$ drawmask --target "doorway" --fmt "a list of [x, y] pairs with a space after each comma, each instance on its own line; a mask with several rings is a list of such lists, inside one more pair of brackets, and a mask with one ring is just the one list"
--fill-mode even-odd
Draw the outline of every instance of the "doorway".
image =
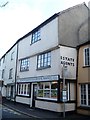
[[32, 103], [32, 107], [35, 107], [35, 102], [37, 91], [37, 84], [33, 84], [33, 90]]
[[13, 86], [11, 86], [11, 100], [13, 97]]

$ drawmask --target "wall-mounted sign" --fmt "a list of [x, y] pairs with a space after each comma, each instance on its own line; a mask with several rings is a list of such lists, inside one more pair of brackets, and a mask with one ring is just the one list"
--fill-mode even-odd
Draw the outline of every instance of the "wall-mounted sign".
[[65, 102], [67, 101], [67, 92], [68, 91], [64, 90], [62, 92], [62, 101]]
[[22, 78], [18, 79], [17, 82], [38, 82], [43, 81], [41, 82], [46, 81], [50, 81], [59, 80], [59, 76], [57, 75], [49, 75], [45, 76], [40, 76], [34, 77]]
[[75, 61], [74, 58], [65, 56], [61, 56], [61, 64], [63, 64], [67, 66], [75, 66], [75, 62], [74, 64]]

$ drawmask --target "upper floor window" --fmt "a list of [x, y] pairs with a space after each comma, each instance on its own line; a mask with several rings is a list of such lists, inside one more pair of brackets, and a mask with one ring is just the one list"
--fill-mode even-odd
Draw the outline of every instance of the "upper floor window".
[[5, 70], [3, 68], [2, 73], [2, 80], [4, 77]]
[[12, 52], [11, 55], [11, 60], [15, 59], [14, 58], [14, 52]]
[[3, 64], [5, 61], [5, 55], [3, 58]]
[[1, 65], [1, 58], [0, 60], [0, 67]]
[[37, 69], [39, 69], [46, 68], [51, 66], [51, 52], [47, 52], [49, 53], [46, 53], [38, 55], [37, 60]]
[[86, 66], [90, 66], [90, 48], [85, 48], [84, 51], [84, 65]]
[[20, 71], [28, 71], [29, 69], [29, 61], [26, 57], [26, 59], [23, 59], [21, 60]]
[[9, 79], [12, 79], [13, 75], [13, 68], [11, 68], [9, 72]]
[[40, 29], [32, 33], [32, 37], [31, 44], [32, 44], [40, 40], [41, 39], [40, 30]]

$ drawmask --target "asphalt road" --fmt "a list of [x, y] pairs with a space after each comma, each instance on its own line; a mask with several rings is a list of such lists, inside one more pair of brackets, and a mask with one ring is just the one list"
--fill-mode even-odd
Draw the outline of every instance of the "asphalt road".
[[2, 120], [8, 120], [13, 119], [11, 120], [15, 119], [13, 120], [17, 119], [15, 120], [22, 119], [20, 120], [24, 119], [23, 120], [27, 119], [31, 119], [31, 117], [25, 115], [17, 112], [5, 106], [2, 106]]

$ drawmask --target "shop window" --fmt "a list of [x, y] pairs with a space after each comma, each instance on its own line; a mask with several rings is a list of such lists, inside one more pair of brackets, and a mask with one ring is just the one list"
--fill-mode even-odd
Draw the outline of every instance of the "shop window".
[[53, 99], [57, 99], [57, 82], [45, 82], [41, 83], [38, 83], [38, 92], [37, 97], [48, 98]]
[[17, 93], [18, 95], [29, 96], [30, 94], [30, 84], [18, 84], [17, 87], [18, 91], [17, 89]]

